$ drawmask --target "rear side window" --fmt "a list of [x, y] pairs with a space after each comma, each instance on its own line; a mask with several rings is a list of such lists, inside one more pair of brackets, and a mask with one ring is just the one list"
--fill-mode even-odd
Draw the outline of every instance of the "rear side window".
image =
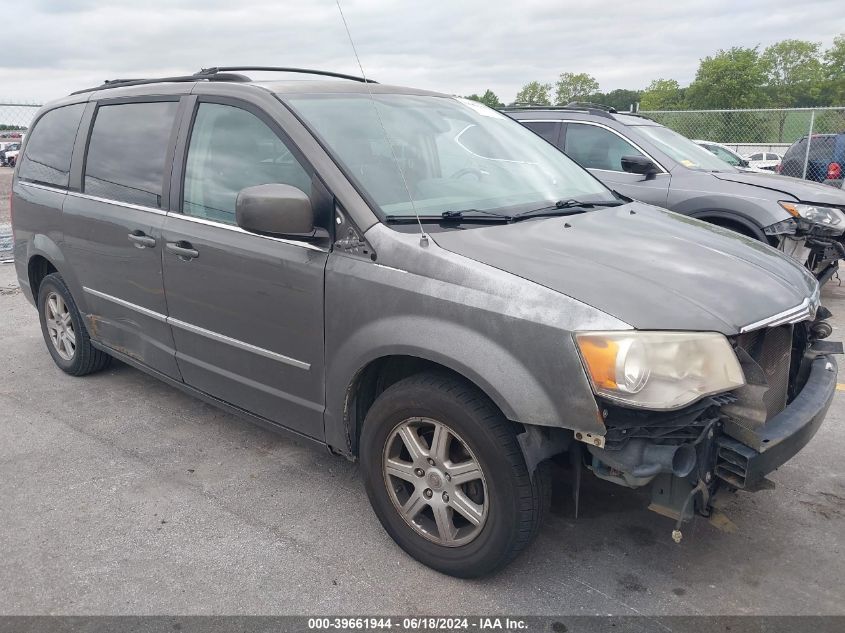
[[46, 113], [39, 119], [30, 135], [19, 170], [19, 178], [64, 188], [68, 186], [71, 159], [75, 138], [85, 106], [83, 103], [57, 108]]
[[91, 195], [117, 201], [158, 208], [162, 207], [163, 174], [168, 144], [175, 119], [178, 101], [134, 103], [100, 106], [96, 115], [87, 154], [84, 183], [84, 192]]

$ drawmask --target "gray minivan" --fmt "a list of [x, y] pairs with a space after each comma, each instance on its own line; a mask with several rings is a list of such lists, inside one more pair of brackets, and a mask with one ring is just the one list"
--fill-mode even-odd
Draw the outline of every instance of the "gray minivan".
[[501, 567], [527, 546], [538, 529], [550, 492], [548, 460], [561, 458], [608, 481], [633, 488], [652, 484], [652, 508], [676, 520], [673, 536], [679, 541], [681, 521], [707, 513], [717, 491], [753, 490], [813, 438], [836, 390], [837, 367], [816, 279], [804, 267], [769, 246], [727, 230], [616, 195], [575, 162], [510, 118], [477, 103], [427, 91], [380, 85], [345, 76], [322, 80], [251, 82], [239, 68], [214, 68], [179, 78], [111, 82], [42, 107], [23, 146], [12, 191], [15, 265], [22, 290], [37, 307], [46, 344], [57, 366], [74, 377], [92, 373], [116, 358], [217, 406], [360, 461], [366, 490], [381, 524], [401, 547], [427, 565], [454, 576], [480, 576]]
[[509, 107], [506, 112], [559, 148], [612, 189], [634, 199], [653, 204], [733, 230], [773, 246], [803, 263], [824, 283], [838, 270], [839, 260], [845, 256], [845, 192], [815, 183], [768, 173], [757, 173], [732, 166], [686, 137], [641, 115], [617, 112], [611, 108], [576, 104], [562, 107]]

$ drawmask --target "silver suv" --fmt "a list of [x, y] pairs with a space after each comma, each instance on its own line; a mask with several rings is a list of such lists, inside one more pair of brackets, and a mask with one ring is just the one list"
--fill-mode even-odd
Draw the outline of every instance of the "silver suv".
[[116, 358], [219, 407], [361, 462], [362, 479], [379, 520], [400, 546], [428, 566], [456, 576], [480, 576], [501, 567], [527, 546], [540, 524], [549, 493], [549, 459], [567, 458], [576, 468], [627, 487], [653, 486], [653, 507], [680, 522], [707, 511], [717, 491], [759, 488], [766, 474], [803, 448], [820, 426], [835, 390], [837, 369], [815, 278], [801, 265], [770, 247], [721, 228], [616, 195], [571, 159], [510, 118], [473, 102], [426, 91], [380, 85], [344, 76], [316, 81], [251, 82], [239, 68], [214, 69], [183, 77], [113, 82], [59, 100], [40, 110], [22, 149], [13, 184], [15, 263], [21, 288], [37, 308], [47, 348], [59, 368], [75, 377], [96, 372]]
[[773, 246], [803, 263], [824, 283], [838, 270], [839, 260], [845, 256], [845, 192], [818, 184], [732, 166], [706, 149], [676, 132], [645, 117], [588, 104], [560, 107], [508, 108], [506, 112], [563, 151], [612, 189], [634, 199], [659, 206], [733, 230]]

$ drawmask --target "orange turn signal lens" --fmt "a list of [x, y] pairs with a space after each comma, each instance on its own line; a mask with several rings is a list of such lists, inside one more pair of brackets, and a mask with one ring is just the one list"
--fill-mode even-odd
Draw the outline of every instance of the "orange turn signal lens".
[[579, 340], [581, 353], [594, 385], [598, 388], [617, 389], [616, 374], [616, 368], [619, 346], [615, 341], [597, 337], [586, 337]]

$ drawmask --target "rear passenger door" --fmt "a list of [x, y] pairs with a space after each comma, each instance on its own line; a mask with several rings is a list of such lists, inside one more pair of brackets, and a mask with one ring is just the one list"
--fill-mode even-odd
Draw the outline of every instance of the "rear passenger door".
[[239, 190], [259, 184], [276, 183], [292, 185], [310, 195], [315, 210], [321, 203], [318, 183], [309, 167], [272, 118], [253, 105], [223, 98], [202, 97], [193, 108], [191, 124], [179, 138], [172, 204], [175, 210], [166, 218], [163, 233], [165, 287], [178, 364], [186, 384], [250, 412], [313, 437], [323, 438], [322, 412], [324, 400], [323, 282], [329, 244], [257, 235], [243, 231], [235, 224], [235, 202]]
[[[590, 122], [569, 121], [566, 125], [562, 147], [566, 154], [583, 167], [587, 169], [608, 187], [636, 200], [659, 206], [666, 206], [670, 181], [670, 175], [651, 157], [617, 132], [601, 125]], [[625, 172], [622, 168], [620, 159], [624, 156], [645, 156], [653, 161], [661, 172], [648, 179], [641, 175]]]
[[[178, 97], [153, 100], [121, 99], [89, 104], [88, 120], [93, 120], [89, 135], [77, 140], [77, 146], [87, 149], [80, 176], [81, 191], [70, 191], [63, 207], [65, 253], [81, 285], [89, 332], [94, 339], [121, 353], [170, 377], [179, 378], [170, 328], [166, 322], [167, 311], [161, 268], [162, 228], [167, 208], [167, 193], [179, 105]], [[81, 134], [87, 131], [85, 121]]]

